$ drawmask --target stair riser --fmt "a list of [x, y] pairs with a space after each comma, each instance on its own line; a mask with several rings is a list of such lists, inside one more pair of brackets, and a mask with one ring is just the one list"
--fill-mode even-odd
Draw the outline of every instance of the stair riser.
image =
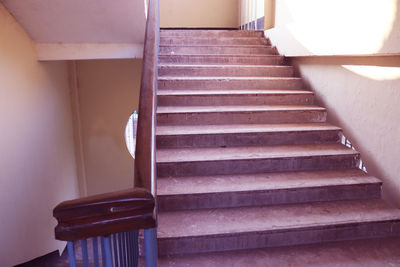
[[264, 35], [263, 31], [249, 31], [227, 30], [223, 31], [213, 30], [169, 30], [165, 31], [161, 30], [160, 33], [160, 38], [169, 37], [198, 37], [209, 38], [232, 37], [263, 37]]
[[226, 54], [266, 54], [273, 55], [277, 54], [276, 49], [272, 47], [265, 46], [255, 47], [250, 47], [244, 46], [236, 47], [218, 46], [214, 47], [210, 46], [160, 46], [160, 54], [195, 54], [199, 55], [204, 54], [219, 54], [217, 55]]
[[299, 157], [277, 158], [270, 159], [266, 158], [258, 159], [247, 159], [229, 160], [207, 161], [185, 162], [157, 163], [157, 177], [174, 177], [195, 176], [214, 175], [237, 174], [244, 174], [270, 172], [297, 171], [341, 169], [357, 168], [360, 157], [356, 154], [351, 154], [349, 155], [339, 155], [317, 156]]
[[214, 55], [216, 56], [206, 56], [206, 57], [194, 55], [159, 55], [159, 63], [162, 64], [199, 64], [218, 65], [222, 64], [229, 65], [236, 65], [240, 64], [249, 65], [280, 65], [284, 64], [284, 56], [222, 56]]
[[303, 89], [303, 84], [301, 79], [291, 78], [287, 78], [253, 79], [228, 79], [230, 78], [222, 79], [182, 79], [167, 79], [159, 78], [158, 85], [158, 89], [162, 90], [163, 89], [274, 89], [278, 90], [283, 89]]
[[322, 122], [326, 122], [326, 111], [322, 110], [315, 110], [301, 111], [291, 110], [289, 111], [260, 111], [238, 112], [215, 112], [193, 113], [171, 113], [157, 114], [157, 125], [201, 125], [203, 124], [208, 125], [235, 124], [257, 123], [259, 124], [280, 123], [299, 123]]
[[278, 66], [270, 67], [272, 66], [264, 67], [222, 67], [186, 67], [172, 66], [174, 67], [166, 66], [160, 66], [158, 72], [159, 76], [167, 76], [182, 77], [195, 76], [216, 77], [230, 76], [243, 77], [293, 77], [293, 68], [289, 66]]
[[329, 131], [313, 131], [293, 132], [255, 133], [239, 133], [217, 134], [182, 135], [168, 136], [156, 136], [157, 149], [168, 148], [179, 148], [202, 147], [225, 147], [248, 146], [286, 145], [293, 144], [320, 144], [335, 143], [339, 142], [340, 130], [331, 130]]
[[194, 253], [246, 249], [272, 247], [288, 246], [304, 244], [311, 244], [315, 243], [362, 239], [395, 236], [399, 236], [400, 230], [400, 222], [396, 221], [388, 221], [386, 222], [376, 222], [353, 224], [345, 224], [339, 225], [302, 228], [295, 230], [281, 230], [261, 232], [249, 232], [245, 233], [195, 237], [172, 238], [166, 239], [158, 239], [159, 255]]
[[158, 106], [199, 106], [222, 105], [255, 105], [274, 104], [278, 104], [287, 105], [285, 104], [302, 105], [313, 104], [314, 98], [312, 94], [307, 94], [291, 95], [287, 94], [283, 95], [272, 95], [255, 94], [251, 95], [175, 95], [171, 96], [161, 95], [157, 96]]
[[158, 196], [158, 207], [159, 211], [187, 210], [194, 209], [239, 207], [286, 204], [302, 203], [328, 201], [366, 199], [380, 198], [380, 183], [375, 184], [331, 186], [308, 188], [300, 188], [280, 190], [255, 191], [233, 192], [224, 192], [201, 194]]
[[256, 38], [257, 37], [248, 38], [234, 37], [228, 38], [230, 37], [220, 38], [201, 38], [173, 37], [160, 37], [160, 44], [163, 45], [271, 45], [268, 39], [260, 37]]

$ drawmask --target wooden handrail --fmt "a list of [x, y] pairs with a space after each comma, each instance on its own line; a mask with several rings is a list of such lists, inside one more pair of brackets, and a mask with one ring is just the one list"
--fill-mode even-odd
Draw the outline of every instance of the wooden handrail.
[[73, 241], [92, 237], [108, 235], [114, 233], [130, 231], [136, 229], [153, 228], [156, 224], [153, 214], [155, 204], [153, 196], [146, 189], [131, 189], [92, 196], [63, 202], [56, 206], [53, 212], [53, 216], [57, 219], [58, 224], [55, 230], [56, 240]]
[[158, 77], [158, 62], [159, 40], [159, 9], [158, 0], [149, 0], [148, 14], [145, 37], [140, 94], [138, 123], [137, 130], [135, 158], [135, 186], [143, 187], [151, 192], [156, 199], [156, 170], [155, 147], [156, 108], [156, 100]]
[[116, 233], [142, 229], [148, 229], [156, 227], [157, 223], [156, 206], [156, 176], [155, 143], [156, 109], [156, 98], [158, 78], [159, 23], [159, 0], [149, 0], [148, 15], [146, 26], [140, 94], [138, 125], [136, 139], [134, 185], [133, 189], [104, 194], [62, 202], [53, 210], [53, 215], [58, 221], [55, 231], [56, 239], [60, 240], [71, 241], [99, 236], [105, 236]]

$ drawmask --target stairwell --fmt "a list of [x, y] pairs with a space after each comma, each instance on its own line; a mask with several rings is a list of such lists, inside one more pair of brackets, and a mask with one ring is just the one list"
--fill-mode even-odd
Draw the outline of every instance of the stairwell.
[[159, 78], [157, 120], [158, 229], [159, 263], [171, 266], [182, 257], [187, 266], [212, 266], [209, 256], [201, 258], [193, 255], [226, 255], [218, 260], [226, 263], [233, 257], [240, 255], [249, 259], [236, 266], [259, 266], [255, 259], [259, 256], [254, 249], [316, 244], [315, 250], [320, 249], [320, 244], [336, 244], [353, 246], [357, 240], [398, 236], [400, 232], [400, 211], [381, 199], [381, 181], [358, 169], [360, 154], [340, 143], [342, 133], [340, 128], [326, 122], [327, 109], [314, 104], [314, 93], [305, 89], [301, 78], [293, 76], [293, 67], [285, 64], [285, 60], [259, 31], [195, 30], [161, 30], [159, 64]]

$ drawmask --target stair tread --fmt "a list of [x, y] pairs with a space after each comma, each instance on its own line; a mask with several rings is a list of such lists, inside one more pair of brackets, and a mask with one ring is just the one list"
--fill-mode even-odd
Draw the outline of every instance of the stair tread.
[[162, 96], [169, 95], [230, 95], [228, 96], [235, 95], [256, 95], [260, 94], [273, 95], [280, 95], [284, 94], [285, 95], [304, 94], [308, 94], [313, 95], [313, 91], [299, 90], [290, 89], [284, 90], [285, 89], [280, 90], [264, 89], [236, 89], [234, 90], [224, 89], [170, 89], [161, 89], [157, 91], [157, 95], [164, 95]]
[[257, 45], [252, 44], [248, 45], [249, 44], [160, 44], [160, 47], [216, 47], [227, 48], [232, 47], [236, 48], [237, 47], [256, 48], [261, 48], [268, 47], [266, 48], [271, 48], [274, 46], [262, 44], [255, 44]]
[[217, 112], [245, 112], [268, 111], [287, 111], [291, 110], [306, 111], [325, 111], [325, 108], [313, 105], [240, 105], [230, 106], [225, 106], [161, 106], [157, 108], [157, 114], [174, 113], [185, 113], [194, 112], [198, 113]]
[[202, 77], [196, 76], [190, 76], [186, 77], [178, 76], [161, 76], [157, 78], [159, 81], [176, 80], [180, 80], [184, 81], [189, 80], [213, 80], [217, 81], [221, 80], [225, 81], [226, 80], [299, 80], [303, 79], [299, 77], [269, 77], [249, 76], [250, 77], [242, 76], [220, 76], [222, 77], [214, 76], [200, 76]]
[[213, 134], [236, 133], [246, 133], [269, 132], [282, 132], [305, 131], [337, 130], [341, 130], [341, 128], [331, 125], [327, 123], [300, 123], [298, 124], [240, 124], [218, 125], [195, 125], [161, 126], [157, 126], [156, 131], [156, 135], [179, 135], [202, 134]]
[[177, 178], [173, 177], [169, 178], [160, 178], [157, 182], [157, 192], [158, 196], [203, 194], [229, 192], [259, 191], [272, 190], [294, 189], [343, 185], [372, 184], [381, 184], [380, 180], [367, 174], [359, 169], [348, 169], [344, 170], [303, 171], [295, 172], [262, 173], [254, 174], [232, 175], [197, 176], [191, 177]]
[[325, 202], [319, 202], [303, 204], [251, 207], [210, 209], [163, 212], [159, 212], [159, 223], [157, 235], [159, 239], [168, 238], [193, 237], [237, 234], [250, 232], [283, 231], [317, 227], [317, 228], [349, 224], [356, 224], [372, 222], [400, 220], [400, 210], [394, 208], [380, 199], [374, 199], [370, 200], [335, 201]]
[[185, 53], [174, 54], [166, 53], [159, 53], [159, 56], [179, 56], [179, 57], [183, 56], [187, 56], [192, 57], [192, 56], [209, 57], [229, 57], [227, 58], [236, 57], [278, 57], [283, 58], [285, 57], [281, 55], [269, 54], [253, 54], [255, 53], [247, 54], [205, 54]]
[[201, 148], [157, 149], [157, 163], [189, 162], [198, 161], [240, 160], [250, 160], [268, 158], [281, 158], [304, 157], [320, 156], [341, 155], [358, 155], [358, 152], [341, 144], [316, 144], [311, 145], [288, 145], [266, 146], [237, 147], [215, 148]]
[[164, 64], [159, 64], [158, 67], [182, 68], [241, 68], [239, 69], [246, 68], [293, 68], [292, 66], [286, 65], [237, 65], [221, 64], [217, 65], [205, 64], [198, 65], [194, 64], [182, 64], [162, 63]]
[[197, 266], [218, 267], [222, 266], [259, 267], [294, 266], [348, 266], [357, 267], [400, 266], [400, 255], [397, 250], [400, 246], [400, 237], [392, 237], [390, 238], [385, 238], [349, 241], [332, 242], [328, 243], [271, 248], [253, 249], [217, 252], [162, 256], [158, 258], [158, 266], [163, 267], [178, 267]]

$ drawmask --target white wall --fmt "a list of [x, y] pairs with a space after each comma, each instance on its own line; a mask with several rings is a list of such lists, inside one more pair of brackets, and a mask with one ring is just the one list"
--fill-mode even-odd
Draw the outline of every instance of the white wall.
[[127, 149], [124, 137], [126, 125], [131, 114], [138, 107], [142, 60], [136, 59], [127, 59], [125, 60], [89, 60], [76, 62], [78, 85], [79, 110], [82, 144], [84, 174], [88, 195], [108, 192], [133, 187], [133, 180], [134, 160]]
[[340, 55], [390, 55], [400, 53], [400, 0], [328, 0], [324, 1], [318, 0], [274, 0], [276, 12], [274, 22], [275, 28], [268, 30], [266, 34], [277, 47], [280, 53], [289, 56], [306, 56], [317, 55], [321, 56]]
[[1, 3], [0, 6], [0, 146], [0, 266], [9, 266], [25, 262], [65, 246], [65, 243], [54, 240], [54, 228], [57, 222], [52, 216], [52, 210], [60, 201], [78, 197], [78, 193], [69, 91], [67, 66], [64, 62], [52, 63], [38, 63], [36, 59], [35, 45]]

